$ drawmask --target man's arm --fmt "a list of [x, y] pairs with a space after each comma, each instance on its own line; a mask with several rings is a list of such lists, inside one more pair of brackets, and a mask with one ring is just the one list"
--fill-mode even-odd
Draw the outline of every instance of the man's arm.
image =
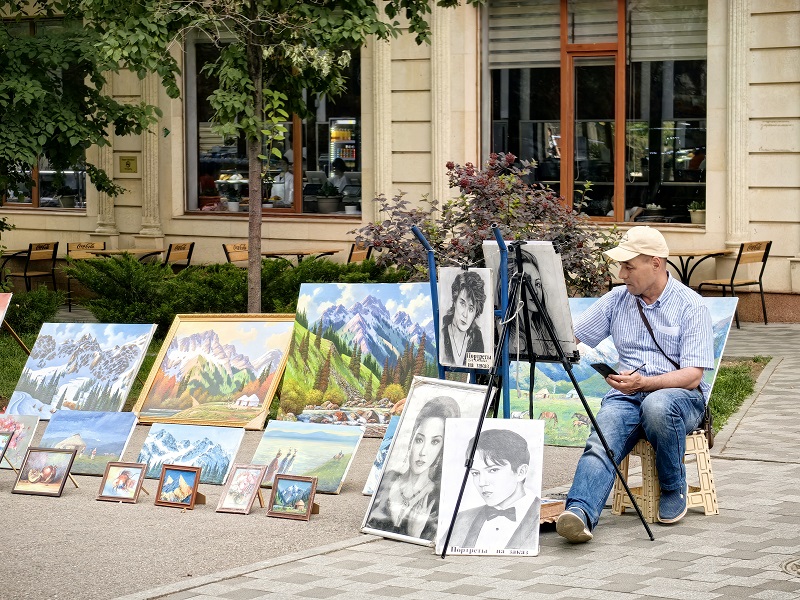
[[687, 367], [659, 375], [647, 377], [640, 373], [611, 375], [605, 380], [614, 388], [628, 395], [638, 392], [651, 392], [666, 388], [694, 389], [698, 387], [704, 374], [704, 369], [699, 367]]

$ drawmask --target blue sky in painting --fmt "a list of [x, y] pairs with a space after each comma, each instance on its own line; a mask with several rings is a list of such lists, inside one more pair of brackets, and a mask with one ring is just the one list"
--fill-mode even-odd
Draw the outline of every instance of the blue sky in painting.
[[406, 312], [414, 321], [424, 326], [432, 319], [430, 284], [425, 282], [390, 284], [302, 284], [297, 309], [305, 311], [310, 324], [315, 322], [325, 310], [334, 305], [341, 304], [347, 308], [371, 295], [382, 301], [393, 317], [399, 311]]
[[[45, 323], [42, 328], [40, 334], [52, 335], [59, 344], [69, 340], [76, 340], [87, 334], [95, 338], [102, 348], [112, 348], [133, 342], [142, 336], [150, 333], [155, 329], [155, 325], [145, 324], [108, 324], [86, 323]], [[145, 343], [150, 342], [148, 337]]]
[[58, 411], [51, 418], [43, 435], [42, 441], [51, 440], [58, 442], [76, 433], [80, 433], [82, 437], [100, 439], [107, 443], [117, 443], [123, 446], [127, 440], [136, 421], [136, 414], [123, 412], [64, 411]]
[[251, 359], [255, 359], [261, 356], [271, 349], [279, 349], [283, 351], [288, 348], [294, 324], [293, 319], [282, 322], [270, 322], [258, 320], [249, 321], [245, 320], [208, 320], [196, 321], [187, 319], [181, 321], [175, 335], [176, 340], [207, 331], [214, 331], [223, 345], [233, 345], [237, 351]]

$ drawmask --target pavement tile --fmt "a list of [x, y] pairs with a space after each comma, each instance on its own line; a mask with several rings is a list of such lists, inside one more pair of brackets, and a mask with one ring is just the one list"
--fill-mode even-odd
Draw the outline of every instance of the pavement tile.
[[366, 572], [349, 576], [347, 579], [350, 581], [355, 581], [367, 583], [385, 583], [389, 580], [394, 578], [392, 574], [384, 573]]
[[256, 598], [264, 596], [264, 592], [260, 590], [242, 588], [240, 589], [234, 590], [224, 593], [218, 595], [229, 600], [252, 600]]
[[721, 594], [723, 598], [747, 598], [752, 597], [753, 591], [751, 588], [726, 585], [717, 588], [713, 590], [714, 593]]
[[299, 597], [325, 599], [340, 596], [343, 598], [348, 598], [346, 590], [315, 587], [304, 589], [294, 593], [293, 595]]
[[179, 592], [174, 594], [170, 594], [164, 597], [160, 600], [188, 600], [192, 598], [197, 596], [196, 591], [192, 590], [186, 590], [188, 591]]

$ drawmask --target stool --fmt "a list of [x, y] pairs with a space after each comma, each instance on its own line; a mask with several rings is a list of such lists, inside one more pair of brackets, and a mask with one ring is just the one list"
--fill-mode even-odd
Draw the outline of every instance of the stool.
[[[689, 508], [696, 507], [703, 507], [705, 514], [719, 514], [717, 498], [710, 461], [710, 454], [705, 434], [700, 430], [687, 435], [685, 455], [695, 455], [699, 477], [699, 486], [689, 485], [687, 503]], [[660, 488], [655, 463], [655, 454], [652, 446], [646, 439], [641, 439], [636, 444], [630, 454], [640, 456], [642, 464], [642, 485], [630, 489], [646, 521], [651, 524], [658, 520], [658, 507], [660, 496]], [[612, 492], [612, 514], [622, 515], [626, 508], [634, 508], [619, 478], [617, 476]], [[620, 471], [627, 481], [629, 461], [629, 454], [619, 463]]]

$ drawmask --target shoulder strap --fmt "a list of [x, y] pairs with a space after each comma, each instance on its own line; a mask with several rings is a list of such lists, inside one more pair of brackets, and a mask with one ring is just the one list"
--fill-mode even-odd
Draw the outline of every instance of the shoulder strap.
[[666, 354], [658, 342], [655, 337], [651, 326], [643, 311], [640, 300], [637, 298], [635, 298], [636, 305], [642, 320], [644, 323], [650, 335], [658, 349], [676, 369], [680, 369], [680, 365], [670, 357]]

